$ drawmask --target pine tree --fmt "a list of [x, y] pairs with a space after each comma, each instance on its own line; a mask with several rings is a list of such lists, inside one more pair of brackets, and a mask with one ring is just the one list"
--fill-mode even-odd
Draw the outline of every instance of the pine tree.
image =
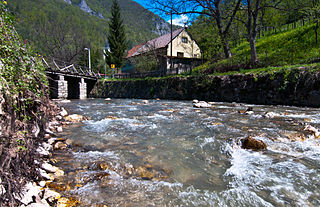
[[109, 33], [107, 37], [110, 48], [110, 50], [106, 52], [106, 60], [108, 65], [115, 64], [117, 68], [121, 67], [123, 63], [123, 59], [127, 45], [125, 31], [122, 18], [121, 17], [120, 7], [117, 0], [114, 0], [111, 8], [111, 12], [112, 16], [110, 21], [109, 24]]

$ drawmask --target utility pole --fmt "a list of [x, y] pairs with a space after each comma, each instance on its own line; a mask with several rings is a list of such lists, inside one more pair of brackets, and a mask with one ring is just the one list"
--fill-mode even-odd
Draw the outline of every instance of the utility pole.
[[172, 43], [173, 37], [173, 25], [172, 20], [173, 22], [172, 17], [172, 11], [171, 9], [170, 13], [165, 13], [168, 15], [170, 14], [171, 16], [171, 23], [170, 27], [171, 33], [170, 48], [170, 69], [173, 69], [173, 47]]
[[90, 48], [83, 48], [88, 51], [89, 65], [89, 73], [91, 74], [92, 73], [91, 68], [91, 61], [90, 52]]

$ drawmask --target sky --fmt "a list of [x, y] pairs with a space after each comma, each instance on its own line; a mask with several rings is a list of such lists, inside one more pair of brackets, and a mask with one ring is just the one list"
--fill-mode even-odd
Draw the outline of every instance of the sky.
[[[188, 16], [184, 15], [174, 15], [173, 17], [173, 21], [172, 21], [174, 25], [184, 26], [185, 22], [187, 22], [189, 20]], [[148, 9], [148, 2], [150, 1], [146, 0], [132, 0], [138, 3], [147, 9]], [[151, 11], [157, 14], [163, 18], [168, 22], [170, 23], [171, 22], [170, 15], [163, 15], [163, 13], [158, 13], [155, 11]]]

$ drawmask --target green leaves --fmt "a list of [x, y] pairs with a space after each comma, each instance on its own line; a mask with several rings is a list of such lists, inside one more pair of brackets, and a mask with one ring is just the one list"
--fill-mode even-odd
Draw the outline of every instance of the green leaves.
[[0, 75], [1, 93], [6, 94], [6, 98], [8, 103], [15, 111], [18, 115], [17, 119], [21, 118], [21, 120], [25, 119], [25, 114], [22, 112], [33, 103], [28, 100], [28, 96], [40, 97], [45, 95], [45, 91], [43, 89], [47, 81], [44, 72], [44, 68], [40, 60], [36, 59], [30, 49], [23, 45], [21, 39], [13, 27], [13, 22], [14, 18], [10, 15], [5, 7], [4, 7], [2, 2], [0, 2], [0, 22], [1, 26], [0, 35]]
[[109, 32], [107, 37], [110, 48], [110, 52], [107, 52], [107, 63], [108, 65], [115, 64], [116, 68], [120, 68], [123, 64], [123, 60], [126, 48], [127, 48], [127, 43], [125, 31], [122, 18], [121, 17], [120, 8], [117, 0], [114, 0], [111, 8], [112, 16], [109, 23]]

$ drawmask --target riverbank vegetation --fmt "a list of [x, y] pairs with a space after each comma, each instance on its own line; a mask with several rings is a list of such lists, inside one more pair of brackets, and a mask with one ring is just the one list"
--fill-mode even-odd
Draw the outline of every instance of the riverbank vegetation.
[[13, 25], [15, 21], [14, 17], [9, 14], [6, 5], [7, 1], [0, 1], [0, 22], [1, 26], [0, 33], [0, 129], [0, 206], [15, 206], [23, 185], [30, 180], [36, 180], [40, 178], [38, 171], [35, 170], [39, 163], [37, 163], [39, 156], [36, 150], [44, 134], [46, 123], [50, 118], [53, 106], [48, 98], [46, 77], [41, 62], [30, 48], [23, 44]]

